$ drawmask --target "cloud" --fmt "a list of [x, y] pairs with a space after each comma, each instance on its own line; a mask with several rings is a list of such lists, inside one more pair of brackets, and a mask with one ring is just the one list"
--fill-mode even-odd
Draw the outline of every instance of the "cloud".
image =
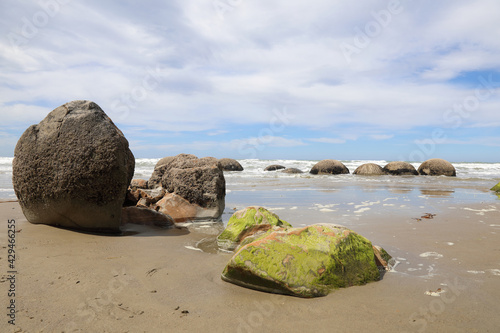
[[322, 143], [335, 144], [342, 144], [346, 142], [346, 140], [345, 139], [333, 138], [311, 138], [307, 141]]
[[[139, 127], [146, 131], [199, 132], [215, 137], [231, 128], [241, 133], [236, 142], [255, 142], [259, 138], [246, 139], [246, 129], [253, 126], [267, 126], [274, 118], [272, 110], [286, 108], [292, 116], [285, 125], [297, 130], [293, 136], [272, 135], [272, 147], [294, 147], [306, 142], [343, 143], [350, 139], [342, 135], [332, 138], [304, 139], [299, 133], [312, 129], [333, 133], [351, 133], [357, 138], [386, 140], [397, 134], [424, 127], [447, 127], [446, 111], [472, 94], [480, 83], [475, 75], [467, 76], [465, 85], [455, 83], [467, 73], [500, 73], [500, 25], [500, 3], [492, 0], [441, 2], [422, 2], [400, 1], [402, 11], [391, 14], [387, 21], [380, 23], [380, 13], [387, 13], [389, 2], [358, 1], [354, 2], [279, 0], [271, 2], [233, 1], [221, 13], [212, 0], [188, 1], [150, 1], [121, 4], [94, 0], [83, 2], [63, 2], [44, 24], [33, 22], [33, 14], [46, 10], [37, 3], [1, 3], [0, 10], [5, 14], [0, 26], [0, 109], [5, 124], [30, 124], [39, 122], [50, 111], [63, 103], [76, 99], [93, 99], [124, 129]], [[461, 117], [461, 127], [499, 124], [500, 96], [496, 93], [487, 98], [469, 117]], [[344, 43], [354, 45], [357, 50], [349, 63], [340, 46]], [[22, 34], [29, 22], [37, 30], [27, 37]], [[8, 36], [21, 36], [24, 42], [16, 47]], [[202, 146], [212, 150], [219, 143], [208, 141]], [[367, 27], [381, 27], [377, 33], [367, 33]]]

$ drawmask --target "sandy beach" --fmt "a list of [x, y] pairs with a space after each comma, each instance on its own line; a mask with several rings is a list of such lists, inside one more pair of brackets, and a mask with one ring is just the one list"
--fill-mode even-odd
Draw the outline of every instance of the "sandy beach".
[[[201, 240], [209, 244], [217, 232], [210, 228], [186, 229], [168, 229], [131, 225], [124, 226], [122, 236], [106, 236], [75, 232], [43, 225], [33, 225], [26, 221], [17, 202], [0, 202], [1, 221], [16, 220], [15, 297], [8, 297], [9, 282], [7, 251], [8, 231], [5, 223], [0, 234], [1, 248], [0, 259], [1, 275], [0, 292], [4, 313], [0, 326], [1, 332], [301, 332], [496, 332], [500, 326], [500, 218], [500, 201], [471, 205], [453, 205], [452, 209], [445, 207], [432, 219], [418, 219], [425, 211], [416, 210], [410, 214], [368, 214], [358, 218], [362, 221], [353, 229], [390, 252], [398, 261], [393, 271], [386, 273], [381, 281], [362, 286], [338, 290], [325, 297], [306, 299], [269, 294], [239, 287], [222, 281], [220, 275], [231, 254], [201, 252], [195, 245]], [[7, 308], [13, 298], [15, 302], [15, 326], [8, 323]], [[294, 224], [293, 216], [301, 216], [300, 209], [277, 212]], [[310, 219], [321, 220], [325, 213], [309, 210]]]

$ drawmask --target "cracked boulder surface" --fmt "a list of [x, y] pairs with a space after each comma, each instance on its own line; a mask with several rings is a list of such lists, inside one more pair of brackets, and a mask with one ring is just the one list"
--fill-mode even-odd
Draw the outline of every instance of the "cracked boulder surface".
[[134, 173], [135, 159], [123, 134], [99, 106], [91, 101], [80, 100], [67, 103], [53, 110], [39, 124], [30, 126], [23, 134], [16, 145], [13, 163], [13, 183], [15, 192], [27, 220], [35, 224], [45, 224], [88, 231], [115, 232], [119, 231], [121, 220], [121, 211], [128, 186]]

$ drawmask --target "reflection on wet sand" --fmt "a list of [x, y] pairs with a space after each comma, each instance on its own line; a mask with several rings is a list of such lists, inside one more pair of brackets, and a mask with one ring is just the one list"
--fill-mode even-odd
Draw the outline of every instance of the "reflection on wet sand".
[[422, 195], [434, 197], [453, 197], [453, 194], [456, 192], [453, 190], [433, 189], [420, 189]]

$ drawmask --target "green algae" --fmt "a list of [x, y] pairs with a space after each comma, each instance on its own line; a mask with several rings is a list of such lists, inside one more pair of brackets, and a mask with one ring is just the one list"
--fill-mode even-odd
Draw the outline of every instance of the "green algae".
[[500, 183], [499, 183], [492, 188], [491, 189], [492, 191], [496, 191], [494, 192], [500, 193]]
[[380, 279], [380, 274], [375, 262], [372, 244], [365, 238], [343, 227], [323, 224], [308, 227], [269, 232], [249, 244], [240, 247], [222, 273], [223, 280], [254, 289], [303, 297], [325, 296], [333, 290], [338, 288], [364, 284]]
[[226, 229], [218, 236], [217, 241], [220, 247], [231, 250], [237, 247], [244, 238], [256, 232], [260, 231], [264, 232], [271, 229], [273, 226], [280, 227], [292, 227], [289, 223], [281, 219], [275, 214], [262, 207], [248, 207], [233, 214], [233, 215], [228, 222]]

